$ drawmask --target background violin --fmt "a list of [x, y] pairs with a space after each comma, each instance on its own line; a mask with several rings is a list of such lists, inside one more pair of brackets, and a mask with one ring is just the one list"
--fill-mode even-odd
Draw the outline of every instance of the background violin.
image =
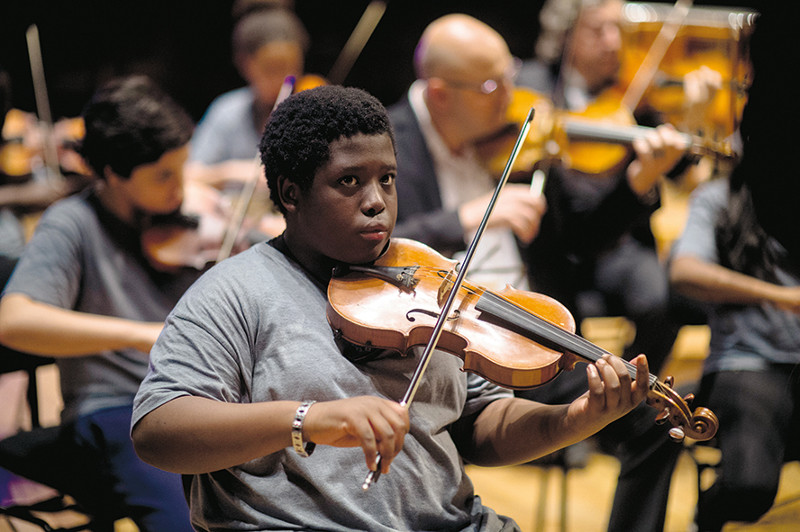
[[[736, 9], [705, 6], [694, 6], [687, 9], [671, 31], [673, 35], [658, 52], [659, 59], [654, 65], [654, 70], [646, 81], [641, 96], [633, 95], [624, 102], [631, 108], [650, 107], [663, 114], [667, 121], [679, 127], [684, 119], [685, 99], [681, 81], [686, 74], [705, 65], [721, 74], [723, 82], [722, 86], [713, 99], [704, 117], [705, 135], [717, 139], [728, 137], [737, 129], [746, 100], [746, 90], [752, 76], [752, 67], [749, 60], [749, 37], [753, 33], [757, 11], [741, 8]], [[619, 87], [628, 89], [649, 57], [654, 44], [658, 47], [659, 33], [671, 23], [675, 9], [670, 3], [629, 3], [623, 8], [622, 25], [623, 53]]]
[[[37, 170], [45, 165], [44, 152], [47, 139], [45, 139], [46, 132], [35, 115], [18, 109], [12, 109], [8, 111], [2, 131], [2, 139], [0, 143], [0, 173], [15, 181], [26, 180]], [[56, 149], [57, 163], [61, 174], [78, 174], [88, 177], [91, 173], [76, 150], [84, 134], [84, 124], [80, 117], [59, 119], [52, 126], [52, 141]]]
[[[637, 125], [633, 115], [622, 103], [622, 92], [617, 89], [606, 90], [582, 112], [557, 110], [547, 97], [534, 91], [517, 87], [514, 92], [507, 114], [508, 127], [490, 139], [480, 142], [478, 151], [486, 166], [493, 175], [499, 175], [503, 169], [515, 136], [524, 117], [522, 113], [532, 106], [536, 108], [536, 116], [533, 126], [515, 163], [513, 171], [518, 178], [529, 178], [533, 170], [543, 164], [555, 161], [585, 174], [599, 176], [616, 172], [629, 162], [632, 153], [630, 147], [636, 138], [645, 134], [653, 128]], [[729, 143], [699, 137], [684, 133], [687, 151], [697, 155], [710, 156], [723, 161], [733, 161], [736, 156]]]
[[[143, 253], [153, 268], [160, 271], [173, 272], [183, 268], [202, 270], [217, 261], [231, 217], [231, 208], [229, 203], [221, 193], [212, 187], [196, 183], [192, 183], [184, 185], [184, 199], [180, 212], [173, 215], [151, 219], [142, 232], [141, 241]], [[259, 231], [256, 223], [247, 219], [238, 229], [232, 252], [237, 253], [249, 247], [256, 241], [267, 237]]]
[[532, 171], [542, 161], [554, 156], [559, 147], [548, 144], [553, 126], [554, 112], [552, 102], [547, 96], [532, 90], [516, 86], [513, 92], [512, 99], [506, 111], [506, 124], [500, 130], [475, 142], [476, 153], [486, 169], [495, 177], [500, 177], [504, 170], [510, 153], [530, 108], [536, 108], [536, 115], [528, 134], [524, 139], [511, 171], [510, 180], [515, 181], [529, 179]]
[[[549, 382], [563, 370], [572, 370], [579, 359], [594, 362], [609, 353], [575, 334], [575, 320], [563, 305], [544, 295], [507, 288], [497, 293], [468, 283], [463, 284], [439, 340], [438, 347], [462, 359], [466, 370], [477, 374], [501, 386], [516, 389], [530, 388]], [[456, 264], [423, 244], [406, 239], [393, 239], [387, 251], [372, 266], [351, 266], [333, 277], [328, 287], [328, 319], [336, 334], [356, 344], [405, 352], [413, 346], [427, 344], [450, 285], [448, 281]], [[657, 421], [669, 420], [673, 425], [671, 436], [679, 441], [685, 435], [698, 440], [709, 440], [717, 430], [718, 422], [713, 412], [702, 407], [691, 412], [686, 404], [692, 397], [681, 398], [671, 388], [671, 379], [661, 382], [651, 374], [647, 403], [659, 411]], [[631, 376], [635, 377], [635, 367], [626, 361]]]

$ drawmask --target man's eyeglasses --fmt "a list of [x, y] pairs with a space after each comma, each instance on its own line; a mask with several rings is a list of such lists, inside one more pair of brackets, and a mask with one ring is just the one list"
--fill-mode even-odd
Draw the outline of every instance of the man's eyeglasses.
[[513, 85], [520, 71], [522, 64], [522, 60], [518, 58], [514, 57], [510, 66], [501, 79], [488, 79], [480, 83], [473, 83], [453, 81], [441, 78], [446, 84], [454, 88], [474, 91], [486, 95], [492, 94], [502, 85], [510, 86]]

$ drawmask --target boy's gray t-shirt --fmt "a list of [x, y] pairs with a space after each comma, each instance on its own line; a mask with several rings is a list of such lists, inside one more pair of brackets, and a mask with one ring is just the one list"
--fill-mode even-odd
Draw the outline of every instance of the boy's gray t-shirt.
[[[22, 293], [37, 301], [72, 310], [140, 321], [162, 322], [188, 286], [199, 276], [199, 272], [186, 271], [176, 275], [160, 273], [149, 267], [141, 251], [139, 233], [119, 221], [102, 208], [96, 196], [90, 190], [54, 203], [41, 217], [34, 235], [26, 246], [17, 266], [3, 293]], [[147, 371], [148, 355], [135, 349], [119, 349], [88, 356], [57, 358], [64, 406], [63, 421], [104, 408], [131, 404], [140, 383]]]
[[[215, 266], [188, 291], [168, 318], [166, 327], [151, 353], [151, 368], [135, 399], [133, 425], [150, 411], [179, 396], [192, 395], [225, 402], [246, 403], [277, 400], [307, 400], [327, 401], [373, 394], [397, 401], [403, 398], [418, 358], [394, 356], [354, 365], [342, 355], [326, 318], [326, 293], [293, 262], [265, 242]], [[447, 426], [478, 411], [495, 398], [512, 396], [511, 392], [461, 370], [461, 360], [438, 350], [432, 357], [410, 410], [412, 431], [406, 436], [404, 448], [392, 463], [392, 470], [366, 492], [360, 487], [367, 472], [362, 449], [319, 445], [311, 456], [303, 459], [291, 448], [228, 469], [192, 477], [191, 500], [193, 525], [199, 530], [472, 530], [498, 530], [509, 522], [479, 505]]]

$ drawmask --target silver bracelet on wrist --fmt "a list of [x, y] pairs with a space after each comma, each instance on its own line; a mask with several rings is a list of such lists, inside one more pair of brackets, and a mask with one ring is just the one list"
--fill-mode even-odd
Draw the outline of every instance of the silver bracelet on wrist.
[[304, 421], [309, 408], [316, 401], [310, 400], [301, 403], [301, 404], [296, 411], [294, 419], [292, 423], [292, 429], [291, 436], [294, 449], [300, 456], [307, 457], [311, 455], [315, 448], [316, 444], [312, 442], [303, 442], [303, 433], [302, 433]]

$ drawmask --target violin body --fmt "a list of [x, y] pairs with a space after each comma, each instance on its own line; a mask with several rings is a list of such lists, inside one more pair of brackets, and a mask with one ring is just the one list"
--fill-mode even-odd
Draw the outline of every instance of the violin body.
[[52, 125], [52, 131], [46, 131], [46, 125], [40, 123], [34, 114], [17, 109], [12, 109], [7, 112], [0, 143], [0, 173], [13, 180], [23, 181], [31, 176], [35, 169], [45, 164], [45, 151], [47, 142], [54, 142], [58, 165], [63, 173], [76, 174], [89, 177], [92, 173], [74, 149], [84, 136], [84, 126], [82, 118], [64, 118]]
[[584, 110], [577, 112], [562, 111], [554, 134], [559, 140], [559, 145], [563, 148], [565, 164], [572, 169], [588, 175], [608, 175], [622, 170], [632, 158], [631, 144], [609, 141], [610, 136], [599, 135], [593, 139], [576, 137], [570, 134], [569, 124], [577, 121], [611, 127], [634, 127], [636, 123], [632, 112], [622, 104], [622, 93], [613, 87], [604, 91]]
[[[516, 88], [508, 112], [508, 126], [501, 132], [478, 144], [478, 152], [492, 175], [501, 175], [523, 119], [522, 110], [534, 107], [536, 112], [532, 127], [512, 168], [511, 181], [529, 179], [534, 170], [544, 164], [557, 163], [589, 177], [602, 177], [615, 174], [623, 170], [633, 157], [632, 141], [653, 128], [637, 125], [633, 114], [622, 102], [623, 92], [618, 88], [610, 88], [603, 92], [584, 110], [577, 112], [555, 109], [551, 101], [543, 95], [527, 89]], [[685, 133], [687, 152], [704, 156], [710, 156], [724, 162], [734, 162], [737, 156], [728, 142], [695, 137]]]
[[506, 125], [493, 134], [475, 143], [476, 151], [485, 168], [497, 179], [502, 175], [521, 128], [531, 107], [535, 108], [535, 116], [531, 127], [521, 146], [510, 172], [509, 180], [513, 182], [528, 179], [535, 168], [543, 161], [547, 160], [560, 150], [548, 143], [551, 139], [554, 125], [554, 111], [552, 103], [547, 96], [526, 88], [516, 87], [506, 113]]
[[[439, 287], [456, 263], [440, 255], [423, 244], [406, 239], [393, 239], [386, 253], [375, 263], [376, 267], [396, 265], [423, 265], [414, 273], [419, 281], [413, 289], [404, 289], [382, 279], [358, 273], [332, 278], [328, 290], [328, 319], [331, 325], [342, 337], [355, 344], [406, 352], [414, 346], [422, 346], [428, 343], [440, 309], [437, 299]], [[535, 387], [553, 379], [563, 369], [572, 369], [575, 361], [555, 350], [543, 346], [511, 330], [481, 319], [475, 305], [483, 290], [464, 290], [454, 305], [454, 318], [447, 321], [437, 347], [464, 360], [464, 369], [505, 387], [520, 389]], [[509, 287], [498, 293], [527, 308], [534, 309], [551, 322], [571, 331], [575, 330], [575, 320], [564, 306], [545, 295], [521, 291]], [[493, 356], [494, 346], [502, 346], [500, 359]]]
[[[465, 282], [458, 292], [435, 347], [462, 358], [463, 368], [503, 387], [514, 389], [532, 388], [549, 382], [563, 370], [573, 369], [579, 357], [593, 363], [609, 353], [575, 334], [575, 320], [564, 306], [550, 297], [507, 287], [498, 293]], [[335, 273], [328, 286], [327, 318], [336, 335], [358, 345], [407, 352], [410, 348], [429, 343], [445, 299], [449, 298], [456, 264], [421, 243], [404, 239], [393, 239], [384, 254], [371, 265], [356, 265]], [[672, 390], [670, 378], [664, 384], [650, 374], [647, 402], [659, 411], [657, 421], [670, 421], [674, 426], [672, 437], [680, 440], [686, 435], [699, 440], [710, 439], [717, 432], [718, 420], [711, 410], [700, 408], [691, 413], [686, 403], [693, 397], [683, 399]], [[630, 376], [636, 378], [636, 367], [625, 361]]]
[[313, 88], [329, 84], [328, 80], [321, 76], [316, 74], [304, 74], [297, 79], [294, 86], [293, 92], [296, 93]]
[[[155, 269], [166, 272], [174, 272], [186, 267], [201, 270], [212, 264], [217, 260], [231, 216], [230, 210], [223, 195], [212, 187], [196, 184], [187, 184], [184, 188], [184, 200], [180, 213], [153, 223], [142, 231], [141, 242], [144, 255]], [[238, 253], [251, 245], [246, 239], [246, 232], [253, 228], [249, 224], [240, 229], [233, 252]]]

